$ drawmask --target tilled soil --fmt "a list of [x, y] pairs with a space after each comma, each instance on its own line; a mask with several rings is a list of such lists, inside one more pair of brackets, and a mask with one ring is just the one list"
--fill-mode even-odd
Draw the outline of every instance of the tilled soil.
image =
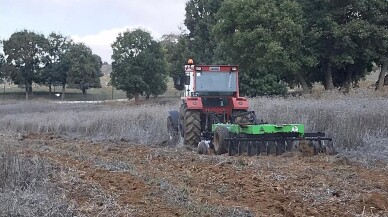
[[44, 134], [30, 134], [19, 141], [10, 141], [20, 154], [27, 157], [37, 156], [41, 159], [61, 168], [49, 179], [66, 191], [67, 199], [73, 202], [80, 215], [91, 216], [103, 215], [120, 216], [388, 216], [388, 174], [386, 164], [381, 167], [366, 167], [345, 157], [320, 155], [316, 156], [305, 156], [296, 152], [287, 153], [280, 156], [261, 156], [257, 157], [200, 155], [184, 149], [171, 147], [130, 145], [124, 142], [98, 143]]

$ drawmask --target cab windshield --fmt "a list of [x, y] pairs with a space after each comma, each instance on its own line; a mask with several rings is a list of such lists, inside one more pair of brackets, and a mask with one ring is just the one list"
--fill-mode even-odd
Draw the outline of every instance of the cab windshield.
[[237, 91], [237, 77], [236, 72], [212, 72], [204, 71], [202, 72], [196, 72], [195, 78], [196, 80], [196, 92], [201, 95], [206, 93], [210, 95], [209, 93], [213, 93], [217, 92], [220, 93], [224, 93], [227, 95], [231, 95], [229, 94]]

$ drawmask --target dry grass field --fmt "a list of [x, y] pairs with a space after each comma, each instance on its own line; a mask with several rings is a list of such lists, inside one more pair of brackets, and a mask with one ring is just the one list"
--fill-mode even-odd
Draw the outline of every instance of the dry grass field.
[[166, 119], [167, 111], [178, 108], [180, 100], [163, 98], [144, 102], [140, 105], [135, 105], [130, 101], [93, 104], [62, 104], [46, 101], [0, 102], [0, 216], [388, 216], [388, 95], [367, 90], [359, 90], [346, 95], [336, 92], [284, 98], [255, 98], [250, 100], [251, 107], [263, 121], [275, 123], [287, 123], [296, 122], [305, 124], [308, 131], [323, 131], [333, 138], [338, 154], [333, 156], [306, 156], [298, 152], [293, 152], [280, 156], [239, 157], [199, 155], [194, 151], [167, 145]]

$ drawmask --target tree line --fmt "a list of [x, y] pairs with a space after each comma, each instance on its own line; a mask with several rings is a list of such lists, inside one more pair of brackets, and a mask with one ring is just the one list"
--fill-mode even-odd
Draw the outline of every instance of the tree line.
[[279, 94], [286, 93], [286, 87], [302, 86], [304, 92], [310, 92], [313, 83], [317, 82], [323, 84], [326, 90], [332, 90], [336, 88], [344, 88], [357, 87], [359, 81], [372, 71], [374, 65], [382, 68], [376, 89], [381, 89], [383, 85], [388, 63], [388, 1], [384, 0], [247, 0], [240, 1], [228, 0], [189, 0], [186, 5], [186, 15], [184, 23], [187, 30], [178, 35], [164, 35], [162, 42], [166, 50], [166, 55], [168, 72], [172, 75], [180, 73], [182, 69], [182, 64], [189, 56], [194, 58], [199, 64], [240, 64], [240, 83], [241, 92], [248, 96]]
[[[285, 94], [288, 87], [302, 86], [304, 92], [310, 92], [313, 84], [317, 82], [323, 84], [326, 90], [354, 87], [371, 72], [376, 65], [382, 69], [375, 89], [382, 89], [388, 66], [388, 0], [241, 0], [190, 0], [186, 3], [185, 28], [180, 34], [165, 34], [159, 42], [153, 38], [149, 32], [141, 29], [128, 30], [119, 34], [111, 46], [113, 51], [112, 62], [111, 84], [118, 89], [125, 91], [128, 97], [138, 100], [140, 95], [148, 97], [163, 94], [167, 88], [167, 78], [183, 73], [183, 66], [189, 58], [193, 58], [196, 64], [238, 64], [240, 68], [240, 92], [246, 96]], [[7, 40], [3, 41], [4, 56], [0, 55], [1, 77], [7, 77], [26, 88], [26, 95], [31, 92], [32, 82], [46, 85], [61, 84], [64, 90], [66, 85], [72, 85], [86, 92], [88, 88], [99, 87], [101, 59], [84, 45], [74, 43], [66, 37], [53, 33], [47, 37], [27, 30], [15, 33]]]
[[52, 85], [58, 85], [62, 86], [62, 98], [64, 98], [66, 86], [80, 89], [85, 95], [88, 88], [97, 88], [101, 87], [100, 80], [102, 62], [100, 56], [93, 54], [91, 49], [82, 43], [75, 43], [68, 37], [53, 32], [47, 36], [32, 31], [24, 30], [13, 33], [7, 40], [2, 40], [3, 53], [0, 53], [0, 77], [4, 80], [10, 80], [14, 83], [25, 89], [27, 100], [32, 93], [32, 83], [48, 86], [50, 93]]

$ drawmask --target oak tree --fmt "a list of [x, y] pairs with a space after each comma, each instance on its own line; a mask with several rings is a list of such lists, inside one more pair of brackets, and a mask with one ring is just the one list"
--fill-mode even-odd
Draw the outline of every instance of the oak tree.
[[10, 75], [15, 84], [24, 85], [26, 92], [26, 99], [28, 99], [30, 94], [32, 94], [32, 83], [40, 80], [39, 74], [39, 70], [44, 67], [44, 59], [46, 54], [46, 50], [48, 46], [48, 42], [44, 35], [33, 32], [27, 30], [23, 30], [12, 34], [9, 39], [4, 41], [4, 52], [7, 57], [7, 65], [12, 68], [10, 71]]
[[158, 95], [165, 92], [167, 79], [166, 67], [161, 45], [153, 39], [149, 32], [137, 28], [136, 30], [120, 33], [116, 40], [112, 45], [113, 52], [112, 59], [113, 59], [112, 66], [111, 81], [113, 86], [120, 90], [125, 91], [129, 99], [134, 97], [137, 102], [140, 95]]

